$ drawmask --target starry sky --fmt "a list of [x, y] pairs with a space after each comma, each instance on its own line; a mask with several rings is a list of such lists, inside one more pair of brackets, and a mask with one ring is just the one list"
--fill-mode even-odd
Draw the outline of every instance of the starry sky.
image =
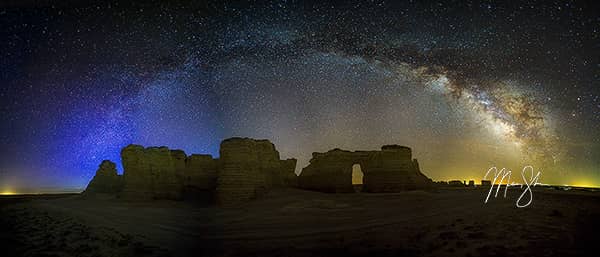
[[184, 149], [187, 153], [209, 153], [218, 158], [219, 141], [232, 136], [266, 138], [275, 143], [283, 158], [298, 158], [297, 173], [307, 164], [312, 152], [340, 148], [352, 150], [375, 150], [386, 143], [410, 146], [424, 173], [434, 180], [480, 179], [491, 166], [512, 168], [518, 183], [523, 165], [533, 165], [541, 174], [541, 183], [600, 186], [600, 7], [591, 1], [460, 1], [268, 1], [236, 2], [205, 1], [107, 2], [94, 4], [65, 1], [16, 1], [0, 4], [0, 119], [0, 189], [39, 191], [46, 188], [76, 189], [85, 187], [104, 158], [120, 163], [119, 150], [129, 143]]

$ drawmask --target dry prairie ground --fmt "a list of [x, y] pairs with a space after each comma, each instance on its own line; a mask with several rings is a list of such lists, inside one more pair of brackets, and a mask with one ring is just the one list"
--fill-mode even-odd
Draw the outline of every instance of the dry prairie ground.
[[599, 249], [596, 235], [600, 228], [600, 192], [562, 191], [546, 188], [534, 188], [532, 205], [526, 208], [516, 208], [515, 203], [522, 189], [509, 190], [507, 198], [491, 198], [487, 204], [483, 203], [488, 190], [467, 188], [452, 189], [448, 188], [428, 191], [414, 191], [390, 194], [328, 194], [292, 189], [271, 191], [266, 197], [235, 208], [222, 208], [175, 201], [129, 202], [117, 199], [85, 198], [75, 194], [62, 197], [4, 197], [0, 199], [1, 256], [362, 256], [595, 256]]

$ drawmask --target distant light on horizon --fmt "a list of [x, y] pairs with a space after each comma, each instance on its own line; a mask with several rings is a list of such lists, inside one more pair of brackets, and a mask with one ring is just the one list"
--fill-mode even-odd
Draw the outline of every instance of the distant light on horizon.
[[3, 189], [0, 193], [0, 195], [16, 195], [20, 193], [17, 193], [17, 192], [10, 189]]
[[600, 186], [591, 184], [589, 183], [585, 183], [585, 182], [583, 183], [576, 183], [565, 185], [566, 186], [575, 187], [592, 188], [600, 188]]
[[63, 188], [41, 187], [33, 187], [29, 188], [17, 187], [0, 187], [0, 195], [25, 195], [48, 194], [67, 194], [80, 193], [84, 190], [81, 188]]

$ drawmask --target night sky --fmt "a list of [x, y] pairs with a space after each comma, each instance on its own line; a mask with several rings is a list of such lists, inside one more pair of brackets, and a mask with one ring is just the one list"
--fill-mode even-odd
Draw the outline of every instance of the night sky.
[[353, 150], [375, 150], [385, 144], [402, 144], [413, 148], [413, 157], [418, 158], [423, 172], [434, 180], [480, 179], [491, 166], [511, 168], [518, 183], [522, 166], [530, 164], [541, 173], [541, 183], [600, 186], [600, 9], [597, 3], [573, 1], [459, 1], [435, 2], [349, 1], [296, 1], [237, 3], [202, 2], [89, 4], [41, 1], [35, 4], [2, 4], [0, 11], [0, 107], [1, 117], [0, 190], [39, 191], [49, 188], [84, 188], [104, 158], [120, 163], [119, 150], [130, 143], [183, 149], [188, 153], [210, 153], [217, 158], [220, 140], [234, 136], [271, 139], [284, 158], [298, 158], [298, 173], [307, 164], [312, 152], [339, 148]]

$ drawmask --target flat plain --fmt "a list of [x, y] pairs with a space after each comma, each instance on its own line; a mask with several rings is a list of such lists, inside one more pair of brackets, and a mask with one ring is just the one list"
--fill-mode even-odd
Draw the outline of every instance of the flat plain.
[[160, 201], [140, 202], [98, 197], [90, 198], [75, 194], [52, 196], [3, 196], [0, 200], [0, 237], [2, 256], [587, 256], [595, 256], [599, 249], [596, 235], [600, 228], [600, 192], [585, 190], [565, 191], [539, 187], [533, 189], [533, 200], [530, 206], [518, 209], [515, 204], [523, 189], [509, 189], [506, 197], [490, 198], [489, 203], [483, 203], [489, 189], [481, 188], [442, 188], [431, 190], [384, 194], [355, 193], [329, 194], [293, 189], [272, 190], [265, 197], [236, 207], [226, 208], [194, 202]]

